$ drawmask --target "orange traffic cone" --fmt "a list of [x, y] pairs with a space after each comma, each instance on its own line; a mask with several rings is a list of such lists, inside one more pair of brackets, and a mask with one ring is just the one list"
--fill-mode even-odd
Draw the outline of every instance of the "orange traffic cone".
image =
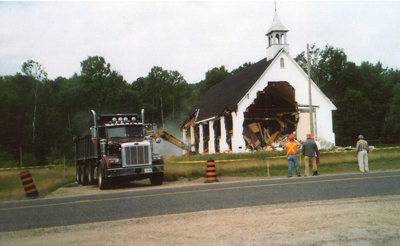
[[206, 179], [205, 183], [218, 182], [216, 174], [215, 165], [215, 164], [214, 160], [210, 158], [207, 162], [206, 175]]
[[21, 180], [26, 194], [26, 198], [40, 198], [43, 197], [39, 195], [38, 191], [37, 191], [31, 176], [29, 171], [24, 171], [20, 173]]

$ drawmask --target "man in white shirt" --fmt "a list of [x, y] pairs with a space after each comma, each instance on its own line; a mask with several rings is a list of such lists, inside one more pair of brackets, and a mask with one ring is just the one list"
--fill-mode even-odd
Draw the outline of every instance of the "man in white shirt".
[[358, 141], [356, 145], [355, 154], [356, 157], [358, 157], [358, 162], [359, 168], [361, 173], [367, 172], [368, 173], [369, 172], [368, 163], [368, 159], [369, 147], [367, 141], [365, 141], [363, 135], [359, 135], [358, 137]]

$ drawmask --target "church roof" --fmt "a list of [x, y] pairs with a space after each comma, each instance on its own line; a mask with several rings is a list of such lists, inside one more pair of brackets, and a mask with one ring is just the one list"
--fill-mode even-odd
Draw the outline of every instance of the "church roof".
[[226, 110], [229, 112], [236, 110], [237, 105], [244, 96], [248, 93], [251, 88], [258, 80], [274, 59], [267, 61], [264, 57], [263, 59], [213, 86], [209, 88], [207, 92], [203, 96], [192, 108], [189, 113], [199, 110], [196, 122], [222, 115]]
[[278, 16], [276, 12], [275, 14], [271, 28], [269, 29], [266, 35], [268, 35], [272, 32], [277, 31], [284, 32], [288, 32], [289, 30], [283, 25]]

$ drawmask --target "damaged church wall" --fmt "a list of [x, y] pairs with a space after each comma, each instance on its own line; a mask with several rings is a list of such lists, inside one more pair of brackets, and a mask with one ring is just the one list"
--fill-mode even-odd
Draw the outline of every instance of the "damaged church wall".
[[[238, 104], [237, 112], [232, 112], [233, 126], [232, 149], [233, 152], [244, 152], [246, 149], [246, 144], [242, 134], [243, 130], [244, 114], [246, 110], [254, 101], [257, 97], [257, 92], [262, 91], [268, 86], [268, 82], [277, 81], [287, 81], [295, 90], [295, 101], [300, 105], [309, 105], [308, 88], [308, 77], [292, 58], [285, 51], [281, 51], [278, 55], [255, 84]], [[326, 140], [334, 144], [335, 140], [332, 124], [332, 110], [337, 109], [325, 96], [319, 88], [312, 82], [312, 104], [318, 106], [315, 119], [318, 132], [318, 137]], [[305, 140], [305, 133], [304, 136], [299, 135], [297, 139]], [[307, 132], [303, 127], [306, 126], [302, 124], [300, 132]], [[281, 58], [284, 58], [284, 67], [281, 67]], [[302, 114], [302, 117], [309, 117], [309, 114]], [[309, 131], [309, 124], [308, 126], [308, 133]]]
[[[298, 65], [289, 54], [283, 51], [278, 56], [261, 78], [260, 82], [264, 84], [268, 81], [288, 81], [295, 89], [295, 98], [299, 107], [304, 106], [309, 106], [308, 81], [308, 76]], [[312, 81], [311, 85], [312, 101], [312, 105], [316, 106], [316, 116], [314, 119], [316, 122], [316, 128], [318, 132], [318, 137], [335, 144], [335, 136], [333, 132], [332, 117], [332, 111], [337, 109], [329, 99], [328, 99], [318, 87]], [[285, 61], [285, 67], [281, 69], [279, 61], [283, 57]], [[302, 135], [298, 134], [298, 140], [306, 140], [306, 134]], [[308, 124], [308, 129], [298, 129], [298, 131], [310, 133], [310, 128]], [[309, 117], [309, 114], [303, 114], [299, 117]]]
[[245, 119], [243, 126], [243, 136], [250, 150], [271, 150], [278, 146], [283, 147], [275, 144], [287, 140], [287, 136], [296, 130], [296, 123], [298, 119], [298, 108], [295, 99], [295, 90], [288, 82], [284, 81], [273, 82], [268, 82], [267, 88], [266, 86], [263, 91], [257, 91], [257, 97], [246, 110], [244, 113]]
[[[283, 142], [288, 134], [297, 133], [297, 140], [305, 140], [306, 134], [310, 132], [308, 108], [308, 76], [283, 49], [266, 69], [250, 89], [237, 104], [237, 108], [233, 112], [227, 110], [216, 116], [196, 122], [199, 110], [192, 112], [181, 127], [184, 133], [184, 142], [186, 138], [193, 151], [200, 153], [210, 153], [245, 152], [248, 146], [255, 150], [268, 149], [274, 143]], [[315, 137], [334, 144], [335, 140], [332, 123], [332, 111], [337, 109], [331, 102], [313, 82], [312, 84], [312, 96], [314, 112], [314, 121]], [[253, 144], [248, 135], [244, 138], [243, 134], [246, 130], [257, 144]], [[252, 130], [248, 132], [249, 125]], [[260, 139], [261, 144], [256, 141]]]
[[[295, 134], [298, 140], [305, 140], [306, 134], [310, 133], [309, 106], [309, 95], [308, 76], [289, 54], [289, 46], [286, 35], [289, 30], [282, 24], [275, 11], [273, 22], [267, 33], [268, 38], [267, 57], [257, 62], [210, 88], [192, 108], [190, 114], [181, 127], [184, 132], [190, 132], [190, 143], [198, 153], [209, 153], [244, 152], [248, 149], [253, 150], [267, 150], [273, 148], [277, 148], [276, 143], [281, 147], [289, 134]], [[335, 145], [335, 135], [333, 131], [332, 112], [336, 107], [312, 81], [311, 89], [312, 93], [313, 123], [315, 131], [314, 136], [328, 144]], [[274, 36], [284, 37], [284, 43], [278, 42]], [[189, 129], [190, 125], [194, 125], [194, 129]]]

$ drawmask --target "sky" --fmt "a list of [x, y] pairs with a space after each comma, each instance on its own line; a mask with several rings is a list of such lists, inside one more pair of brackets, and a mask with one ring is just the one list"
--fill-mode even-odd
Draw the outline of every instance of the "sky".
[[[60, 76], [68, 78], [81, 71], [80, 63], [90, 56], [102, 56], [111, 65], [111, 69], [119, 72], [129, 84], [140, 77], [146, 77], [153, 66], [161, 66], [164, 70], [177, 71], [190, 83], [197, 83], [204, 79], [207, 71], [223, 65], [229, 72], [247, 62], [257, 62], [266, 57], [267, 39], [265, 35], [271, 26], [275, 12], [275, 1], [120, 1], [116, 2], [100, 1], [78, 1], [22, 2], [6, 1], [0, 3], [0, 76], [20, 74], [22, 64], [30, 59], [39, 62], [47, 71], [49, 80]], [[336, 48], [342, 48], [350, 61], [360, 65], [364, 60], [374, 64], [380, 61], [384, 67], [400, 69], [400, 1], [299, 1], [277, 0], [276, 11], [281, 21], [289, 30], [287, 35], [290, 55], [295, 57], [307, 48], [307, 43], [323, 48], [328, 44]]]

